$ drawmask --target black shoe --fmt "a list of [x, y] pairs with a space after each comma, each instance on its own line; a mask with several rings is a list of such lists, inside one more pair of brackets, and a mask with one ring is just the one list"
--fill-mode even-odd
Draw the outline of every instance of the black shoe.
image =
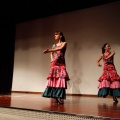
[[59, 102], [58, 98], [54, 98], [56, 99], [56, 103], [60, 103]]
[[118, 101], [116, 97], [113, 97], [113, 99], [117, 104]]
[[60, 104], [64, 104], [63, 100], [62, 102], [60, 98], [59, 103]]
[[61, 98], [60, 101], [57, 97], [56, 99], [56, 103], [60, 104], [64, 104], [65, 103], [61, 101]]
[[103, 95], [103, 98], [106, 98], [106, 95]]

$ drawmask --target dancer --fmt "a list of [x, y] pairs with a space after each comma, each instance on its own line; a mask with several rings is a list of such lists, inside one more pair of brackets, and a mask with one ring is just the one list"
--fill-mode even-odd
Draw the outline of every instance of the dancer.
[[48, 75], [47, 80], [46, 88], [42, 96], [45, 97], [51, 98], [55, 98], [57, 103], [59, 104], [63, 104], [64, 102], [62, 100], [66, 99], [66, 93], [67, 85], [67, 81], [70, 80], [68, 74], [66, 70], [65, 58], [65, 54], [67, 46], [67, 42], [65, 42], [65, 38], [62, 32], [58, 31], [56, 31], [54, 35], [54, 37], [57, 42], [57, 44], [54, 44], [52, 48], [53, 49], [47, 49], [43, 51], [44, 54], [48, 53], [52, 53], [50, 54], [51, 58], [50, 71]]
[[100, 68], [102, 65], [100, 63], [101, 59], [103, 59], [104, 65], [103, 69], [103, 73], [98, 80], [100, 82], [98, 86], [99, 89], [98, 94], [99, 97], [104, 97], [104, 98], [109, 95], [112, 96], [114, 101], [117, 102], [118, 102], [117, 97], [120, 97], [120, 77], [117, 73], [116, 69], [114, 65], [114, 58], [115, 52], [113, 51], [111, 51], [111, 46], [107, 43], [105, 43], [102, 48], [102, 56], [101, 54], [98, 60], [97, 59], [97, 64]]

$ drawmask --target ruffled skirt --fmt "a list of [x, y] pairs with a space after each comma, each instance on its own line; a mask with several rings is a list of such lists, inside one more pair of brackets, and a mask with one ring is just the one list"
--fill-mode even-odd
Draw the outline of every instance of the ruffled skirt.
[[48, 75], [46, 84], [46, 88], [42, 96], [44, 97], [53, 98], [57, 98], [66, 99], [66, 93], [67, 85], [67, 81], [70, 80], [67, 72], [66, 69], [65, 65], [58, 66], [52, 63], [51, 66], [50, 71]]
[[112, 96], [116, 97], [120, 97], [120, 77], [117, 73], [115, 69], [110, 70], [112, 69], [108, 70], [104, 70], [103, 74], [102, 75], [98, 80], [100, 82], [98, 86], [99, 89], [98, 94], [99, 97], [105, 97], [109, 95]]

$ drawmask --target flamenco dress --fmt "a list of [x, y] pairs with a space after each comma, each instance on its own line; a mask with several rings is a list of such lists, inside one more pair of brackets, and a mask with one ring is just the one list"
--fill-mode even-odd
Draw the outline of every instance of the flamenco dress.
[[[47, 77], [46, 89], [45, 90], [42, 95], [43, 97], [54, 98], [66, 99], [66, 93], [67, 85], [67, 81], [70, 80], [68, 74], [66, 70], [65, 57], [64, 59], [66, 48], [63, 49], [59, 51], [56, 51], [52, 53], [53, 57], [53, 61], [50, 64], [50, 71]], [[61, 47], [55, 44], [54, 45], [53, 47], [56, 48]]]
[[98, 78], [99, 83], [98, 88], [99, 89], [98, 93], [98, 97], [105, 97], [109, 95], [115, 97], [120, 97], [120, 77], [117, 73], [114, 63], [114, 56], [112, 56], [108, 59], [104, 59], [110, 54], [106, 55], [103, 54], [103, 61], [104, 63], [103, 72], [99, 79]]

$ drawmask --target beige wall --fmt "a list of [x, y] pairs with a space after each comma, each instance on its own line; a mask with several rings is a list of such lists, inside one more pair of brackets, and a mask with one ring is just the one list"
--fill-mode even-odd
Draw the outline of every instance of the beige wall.
[[12, 90], [15, 91], [22, 91], [43, 92], [45, 88], [46, 80], [49, 70], [50, 54], [43, 54], [42, 52], [45, 48], [50, 47], [56, 42], [54, 39], [54, 31], [58, 30], [62, 31], [64, 34], [68, 43], [68, 46], [66, 54], [66, 62], [67, 70], [71, 79], [68, 85], [67, 93], [86, 94], [93, 94], [93, 95], [97, 94], [98, 88], [97, 89], [98, 83], [98, 79], [102, 73], [102, 68], [100, 68], [96, 65], [96, 61], [101, 53], [101, 48], [103, 44], [107, 42], [111, 44], [112, 49], [116, 52], [114, 61], [119, 75], [120, 73], [120, 1], [112, 3], [85, 9], [66, 13], [52, 16], [22, 23], [16, 25], [16, 36], [14, 66], [14, 70]]

